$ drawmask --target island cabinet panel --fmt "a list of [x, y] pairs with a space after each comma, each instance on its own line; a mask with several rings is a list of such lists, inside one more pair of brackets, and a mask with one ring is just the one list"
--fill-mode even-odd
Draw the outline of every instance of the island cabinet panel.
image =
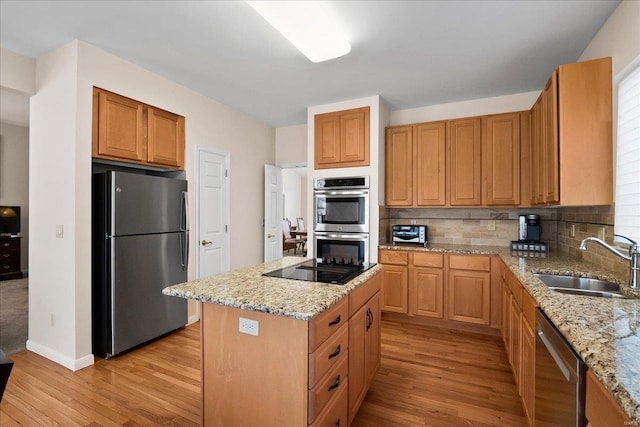
[[348, 322], [344, 322], [343, 326], [312, 353], [309, 356], [309, 387], [314, 387], [321, 378], [328, 372], [337, 365], [342, 355], [348, 353], [349, 343], [349, 335]]
[[329, 402], [310, 427], [327, 427], [346, 426], [348, 418], [348, 385], [349, 381], [347, 379], [341, 386], [339, 391]]
[[[255, 425], [306, 425], [308, 418], [307, 410], [308, 388], [308, 322], [269, 314], [204, 303], [201, 324], [202, 365], [201, 376], [203, 406], [203, 426]], [[240, 317], [259, 321], [259, 335], [255, 336], [238, 332]], [[250, 386], [259, 383], [260, 387]]]
[[380, 363], [380, 293], [378, 292], [352, 316], [349, 323], [349, 424], [352, 422], [374, 378]]
[[628, 426], [635, 425], [628, 416], [596, 377], [593, 372], [589, 370], [586, 376], [586, 389], [585, 414], [590, 427], [603, 427]]
[[308, 423], [312, 425], [322, 411], [333, 397], [341, 393], [343, 389], [348, 389], [348, 385], [347, 381], [349, 374], [349, 357], [347, 352], [343, 352], [336, 360], [335, 366], [322, 377], [309, 391], [309, 396]]
[[479, 117], [465, 119], [453, 120], [448, 123], [448, 137], [449, 151], [448, 170], [449, 200], [450, 206], [479, 206], [481, 202], [481, 121]]

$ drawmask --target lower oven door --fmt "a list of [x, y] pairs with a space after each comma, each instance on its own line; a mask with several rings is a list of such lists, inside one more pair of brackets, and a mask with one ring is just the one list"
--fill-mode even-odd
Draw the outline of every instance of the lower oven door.
[[369, 262], [369, 233], [339, 233], [317, 232], [314, 235], [314, 252], [316, 260], [320, 262], [331, 263], [342, 262], [346, 264], [360, 264]]
[[534, 415], [536, 427], [586, 427], [586, 420], [584, 412], [585, 396], [585, 382], [586, 366], [553, 324], [541, 310], [537, 308], [536, 317], [536, 344], [535, 367], [535, 404]]

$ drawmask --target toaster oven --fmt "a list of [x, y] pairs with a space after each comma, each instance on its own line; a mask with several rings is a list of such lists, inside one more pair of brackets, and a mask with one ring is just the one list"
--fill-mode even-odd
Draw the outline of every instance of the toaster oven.
[[426, 245], [428, 242], [428, 227], [425, 225], [392, 225], [392, 244], [396, 244], [409, 243]]

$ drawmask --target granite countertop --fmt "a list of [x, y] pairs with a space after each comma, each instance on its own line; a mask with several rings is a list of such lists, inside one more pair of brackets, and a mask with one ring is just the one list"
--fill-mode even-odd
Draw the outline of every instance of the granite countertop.
[[424, 251], [453, 253], [499, 255], [575, 350], [636, 425], [640, 425], [640, 299], [613, 299], [563, 294], [551, 290], [535, 277], [534, 273], [564, 274], [609, 280], [620, 284], [622, 292], [634, 298], [640, 298], [640, 290], [629, 289], [626, 277], [595, 267], [589, 263], [569, 257], [548, 253], [546, 258], [513, 257], [509, 247], [487, 247], [481, 246], [429, 244], [425, 247], [415, 245], [381, 245], [379, 249]]
[[265, 273], [286, 267], [309, 260], [307, 258], [293, 257], [286, 257], [275, 261], [269, 262], [168, 287], [163, 290], [163, 294], [249, 310], [263, 312], [303, 320], [312, 319], [336, 303], [370, 278], [382, 270], [382, 265], [376, 265], [344, 285], [338, 285], [261, 276]]

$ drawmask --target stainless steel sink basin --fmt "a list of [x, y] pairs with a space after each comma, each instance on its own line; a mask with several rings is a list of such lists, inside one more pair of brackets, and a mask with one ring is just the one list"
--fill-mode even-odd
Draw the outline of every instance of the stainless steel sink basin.
[[620, 292], [620, 287], [618, 284], [603, 280], [579, 277], [548, 274], [533, 274], [551, 289], [557, 292], [570, 294], [599, 297], [612, 298], [619, 298], [623, 299], [628, 297]]

